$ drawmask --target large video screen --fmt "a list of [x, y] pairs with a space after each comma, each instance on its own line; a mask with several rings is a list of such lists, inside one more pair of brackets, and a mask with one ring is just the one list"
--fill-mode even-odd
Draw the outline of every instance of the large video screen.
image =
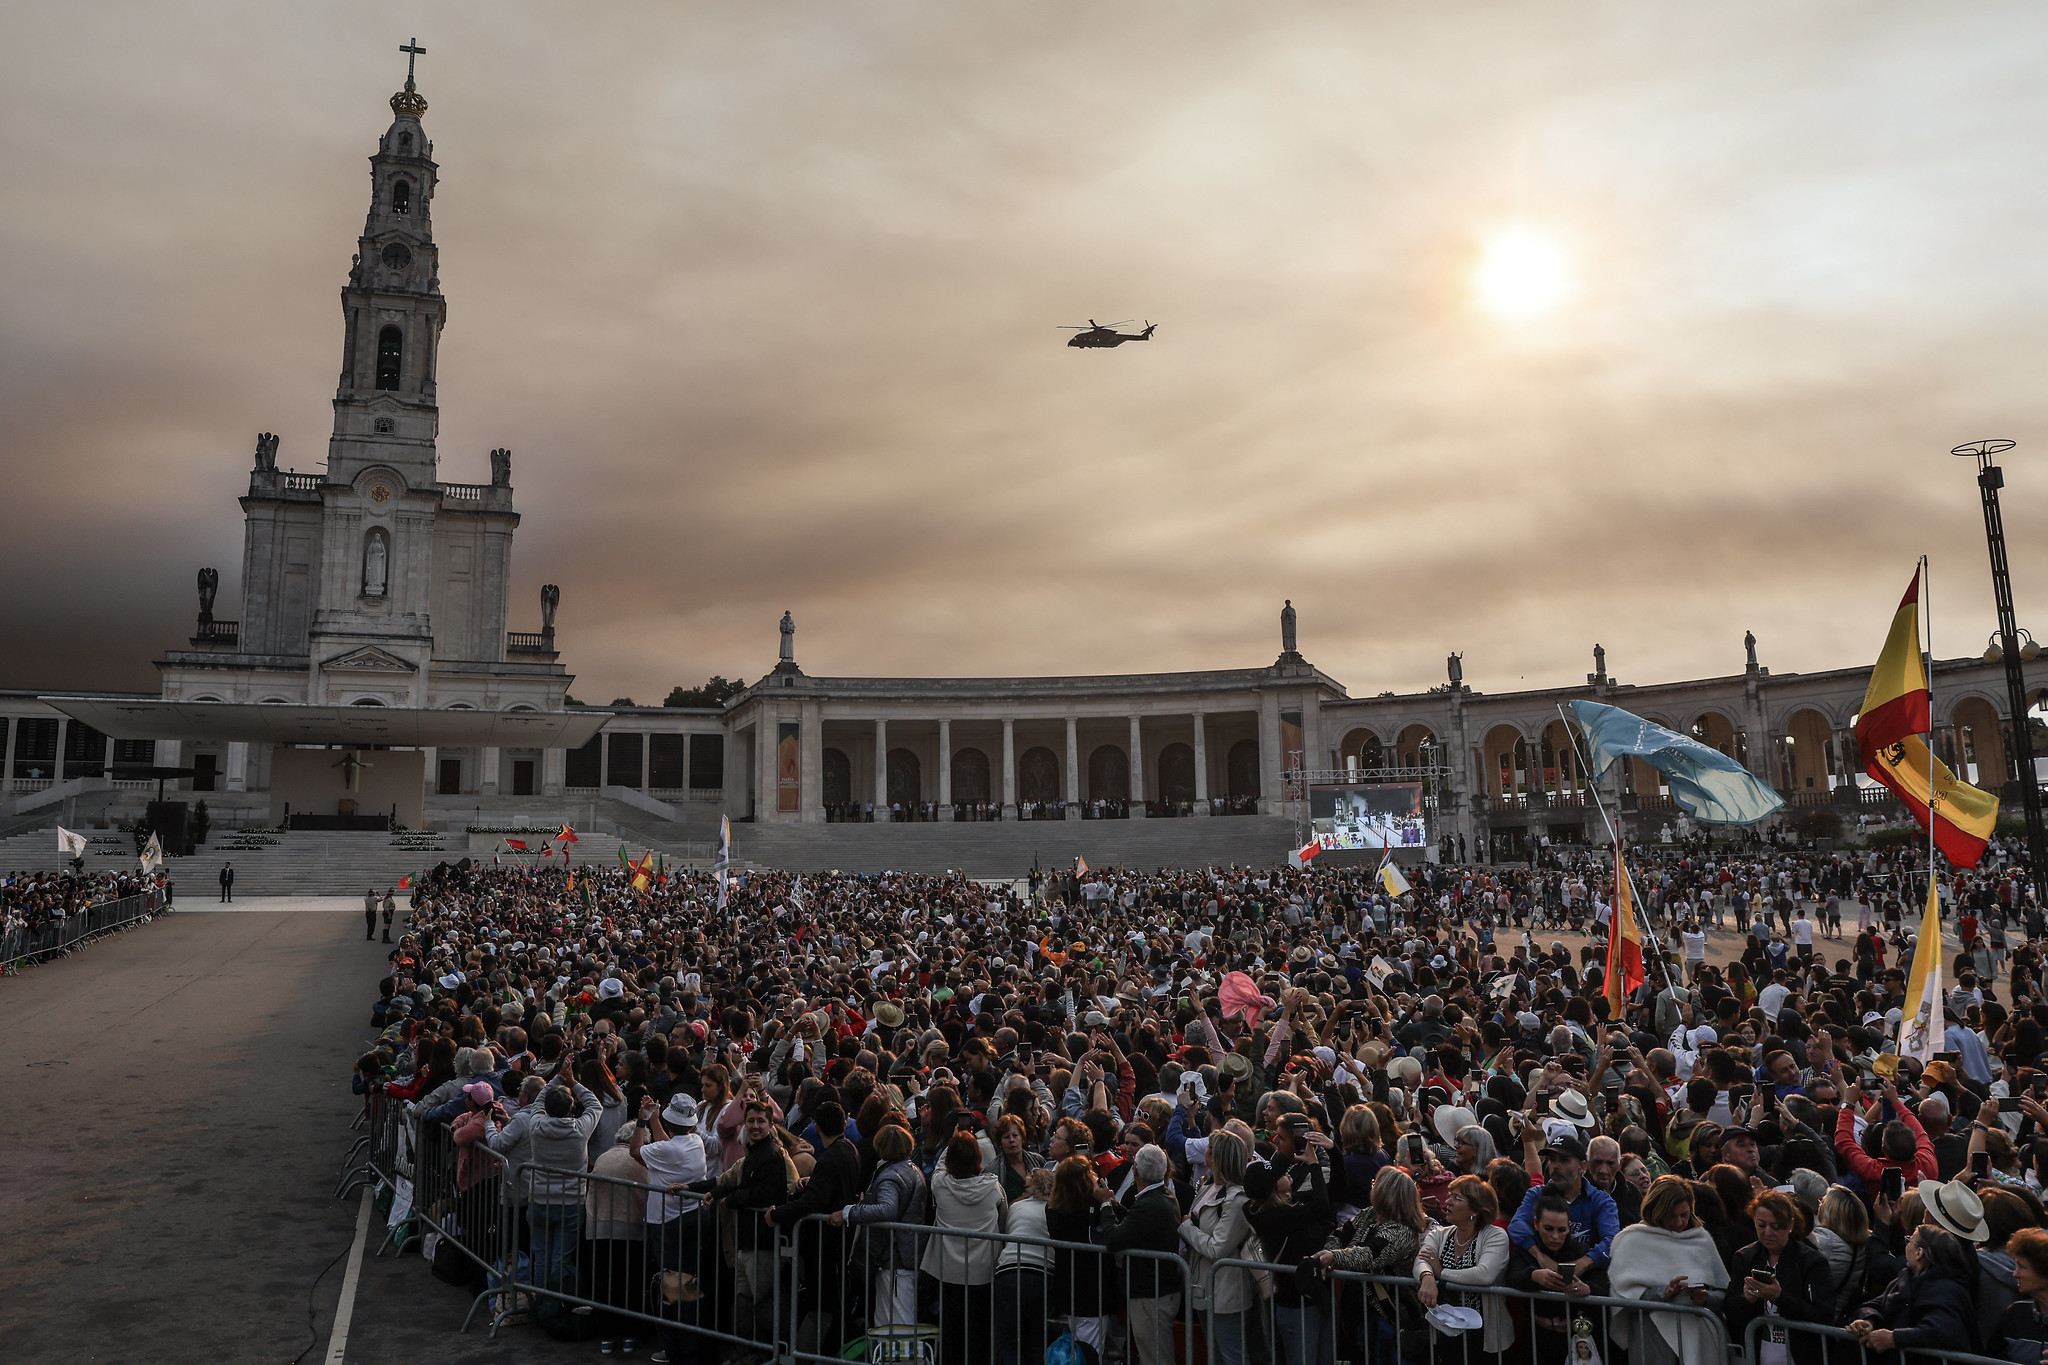
[[1427, 842], [1420, 783], [1365, 784], [1315, 786], [1310, 789], [1310, 810], [1314, 831], [1322, 848], [1337, 850], [1421, 847]]

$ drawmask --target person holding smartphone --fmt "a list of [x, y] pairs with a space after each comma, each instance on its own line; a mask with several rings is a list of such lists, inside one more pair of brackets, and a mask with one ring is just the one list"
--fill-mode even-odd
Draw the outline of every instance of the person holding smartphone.
[[[1736, 1252], [1730, 1261], [1731, 1289], [1725, 1309], [1731, 1340], [1742, 1339], [1753, 1319], [1762, 1316], [1800, 1322], [1830, 1322], [1830, 1279], [1826, 1259], [1818, 1249], [1794, 1236], [1800, 1224], [1799, 1212], [1790, 1197], [1773, 1189], [1756, 1195], [1749, 1208], [1756, 1239]], [[1793, 1365], [1822, 1365], [1823, 1339], [1818, 1335], [1765, 1328], [1763, 1342], [1786, 1347]]]

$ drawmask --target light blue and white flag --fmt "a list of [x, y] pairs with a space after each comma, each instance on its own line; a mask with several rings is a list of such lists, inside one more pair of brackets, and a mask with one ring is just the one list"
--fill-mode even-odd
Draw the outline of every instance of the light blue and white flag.
[[1584, 701], [1570, 703], [1586, 735], [1594, 781], [1603, 776], [1617, 756], [1636, 756], [1666, 777], [1673, 799], [1696, 819], [1717, 824], [1754, 824], [1784, 806], [1784, 798], [1730, 757], [1693, 738], [1655, 724], [1615, 707]]

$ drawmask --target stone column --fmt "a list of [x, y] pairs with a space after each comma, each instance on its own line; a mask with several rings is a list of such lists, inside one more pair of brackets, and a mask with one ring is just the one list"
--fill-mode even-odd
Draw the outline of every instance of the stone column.
[[480, 795], [495, 796], [500, 791], [501, 748], [494, 746], [482, 748]]
[[[154, 749], [156, 767], [181, 767], [182, 744], [178, 741], [158, 741]], [[0, 777], [12, 776], [12, 737], [10, 733], [8, 744], [8, 749], [4, 768], [0, 768]], [[171, 793], [178, 791], [190, 779], [172, 779], [165, 784], [166, 799], [171, 799]], [[5, 782], [0, 780], [0, 790], [5, 790]]]
[[68, 746], [68, 735], [71, 722], [68, 717], [60, 716], [56, 747], [52, 765], [53, 784], [60, 783], [66, 779], [66, 757]]
[[1003, 730], [1002, 816], [1007, 820], [1017, 819], [1017, 795], [1013, 720], [1006, 719], [1002, 722]]
[[1199, 817], [1210, 816], [1209, 794], [1204, 713], [1197, 712], [1192, 715], [1193, 734], [1195, 797], [1194, 814]]
[[942, 718], [938, 723], [939, 770], [938, 817], [941, 821], [951, 821], [954, 817], [952, 791], [950, 721]]
[[814, 700], [803, 702], [800, 707], [800, 727], [799, 820], [808, 823], [824, 823], [822, 794], [822, 725], [820, 703]]
[[437, 748], [430, 746], [422, 749], [424, 769], [424, 795], [430, 797], [438, 793], [438, 753]]
[[873, 801], [876, 811], [875, 818], [878, 823], [889, 820], [887, 781], [887, 720], [878, 718], [874, 723], [874, 790]]
[[601, 730], [599, 734], [599, 746], [600, 762], [599, 785], [600, 789], [610, 782], [609, 762], [610, 742], [610, 735]]
[[241, 741], [231, 741], [227, 747], [228, 792], [247, 791], [248, 743]]
[[543, 796], [550, 798], [559, 798], [563, 795], [565, 774], [566, 750], [559, 747], [544, 749], [542, 757], [541, 790]]
[[1260, 814], [1279, 815], [1284, 798], [1283, 759], [1280, 749], [1281, 744], [1278, 697], [1274, 693], [1266, 692], [1259, 695], [1258, 736], [1260, 772]]
[[1133, 714], [1129, 719], [1129, 778], [1130, 818], [1136, 819], [1146, 817], [1143, 744], [1141, 721], [1139, 715]]
[[1066, 718], [1065, 771], [1064, 791], [1066, 806], [1064, 814], [1066, 819], [1075, 820], [1081, 818], [1078, 761], [1077, 718], [1070, 716]]

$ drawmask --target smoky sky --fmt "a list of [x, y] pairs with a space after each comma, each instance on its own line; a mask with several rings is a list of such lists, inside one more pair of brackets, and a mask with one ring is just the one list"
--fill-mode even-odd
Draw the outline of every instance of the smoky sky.
[[[150, 660], [191, 632], [196, 570], [219, 568], [223, 617], [239, 602], [242, 493], [257, 431], [280, 433], [282, 466], [320, 468], [341, 355], [340, 291], [366, 210], [370, 155], [415, 36], [440, 182], [432, 210], [449, 310], [439, 369], [443, 478], [481, 482], [492, 446], [510, 446], [520, 511], [511, 629], [537, 629], [539, 585], [561, 584], [560, 641], [580, 698], [657, 700], [674, 684], [767, 671], [785, 608], [811, 674], [1027, 675], [1255, 666], [1273, 658], [1282, 598], [1300, 610], [1302, 652], [1358, 695], [1434, 685], [1454, 649], [1480, 691], [1577, 682], [1599, 640], [1617, 677], [1639, 683], [1740, 671], [1745, 629], [1775, 672], [1867, 665], [1918, 555], [1930, 555], [1936, 649], [1975, 654], [1994, 623], [1976, 491], [1958, 441], [2012, 436], [2005, 503], [2021, 622], [2048, 625], [2048, 423], [2042, 415], [2047, 24], [2030, 4], [1299, 3], [221, 4], [15, 5], [0, 58], [0, 467], [5, 469], [6, 686], [155, 688]], [[1531, 223], [1562, 245], [1578, 294], [1547, 318], [1508, 324], [1475, 307], [1469, 278], [1489, 232]], [[1057, 328], [1091, 318], [1157, 322], [1152, 343], [1081, 352]]]

